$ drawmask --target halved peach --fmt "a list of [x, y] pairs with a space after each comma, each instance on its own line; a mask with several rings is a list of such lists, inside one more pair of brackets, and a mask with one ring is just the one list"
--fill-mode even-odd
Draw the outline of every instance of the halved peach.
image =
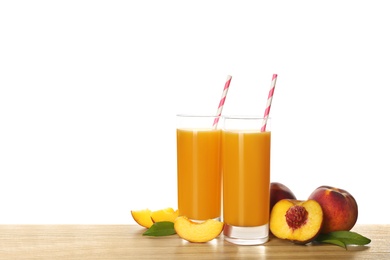
[[153, 224], [152, 218], [151, 217], [152, 211], [148, 209], [144, 209], [142, 210], [132, 210], [131, 213], [132, 216], [135, 221], [140, 225], [146, 228], [150, 228]]
[[179, 213], [179, 212], [177, 209], [176, 211], [172, 208], [164, 208], [166, 209], [162, 209], [155, 211], [154, 210], [151, 214], [151, 217], [153, 222], [158, 222], [165, 221], [174, 222], [177, 217], [178, 217]]
[[214, 219], [210, 219], [200, 223], [191, 221], [191, 220], [184, 216], [181, 216], [176, 218], [174, 222], [174, 228], [177, 234], [182, 238], [190, 242], [195, 242], [200, 243], [207, 242], [219, 236], [223, 229], [223, 223], [219, 221]]
[[281, 239], [286, 239], [299, 244], [305, 244], [311, 242], [319, 235], [323, 221], [323, 212], [319, 203], [315, 200], [299, 201], [301, 200], [282, 199], [276, 203], [271, 212], [270, 221], [270, 231], [277, 237]]

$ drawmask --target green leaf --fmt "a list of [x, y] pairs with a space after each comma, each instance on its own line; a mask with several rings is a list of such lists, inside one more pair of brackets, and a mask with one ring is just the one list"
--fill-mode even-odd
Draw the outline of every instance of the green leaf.
[[143, 235], [148, 236], [166, 236], [176, 234], [176, 232], [174, 228], [174, 224], [173, 222], [163, 221], [161, 222], [157, 222], [152, 225], [148, 230], [143, 233]]
[[348, 245], [365, 245], [370, 243], [371, 241], [370, 239], [359, 234], [355, 232], [347, 231], [336, 231], [326, 234], [320, 234], [316, 239], [317, 242], [326, 243], [332, 244], [340, 246], [344, 248]]
[[331, 239], [331, 238], [329, 239], [323, 238], [321, 234], [320, 237], [317, 237], [316, 240], [318, 242], [332, 244], [337, 245], [346, 249], [346, 244], [344, 242], [337, 239]]

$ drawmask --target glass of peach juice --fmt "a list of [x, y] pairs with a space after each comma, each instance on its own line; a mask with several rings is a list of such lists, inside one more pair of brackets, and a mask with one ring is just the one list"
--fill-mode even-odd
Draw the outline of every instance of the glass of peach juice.
[[270, 179], [270, 150], [271, 142], [270, 119], [267, 120], [267, 130], [263, 132], [261, 130], [263, 122], [263, 118], [257, 117], [240, 117], [224, 117], [222, 131], [222, 155], [223, 187], [223, 203], [224, 239], [229, 242], [241, 245], [258, 245], [267, 242], [269, 238], [269, 209], [270, 197], [269, 193]]
[[177, 115], [177, 174], [178, 196], [178, 205], [179, 215], [185, 216], [194, 221], [204, 221], [208, 219], [221, 219], [221, 187], [222, 183], [221, 174], [220, 151], [221, 145], [221, 131], [218, 127], [214, 127], [214, 122], [219, 120], [219, 116]]

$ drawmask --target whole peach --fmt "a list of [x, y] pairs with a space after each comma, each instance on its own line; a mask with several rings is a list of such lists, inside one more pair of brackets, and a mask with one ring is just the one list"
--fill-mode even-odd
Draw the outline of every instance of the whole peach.
[[296, 197], [292, 191], [285, 185], [281, 183], [277, 182], [271, 182], [270, 185], [270, 211], [271, 211], [274, 205], [279, 201], [283, 199], [296, 199]]
[[308, 199], [312, 199], [317, 201], [321, 206], [323, 211], [324, 217], [323, 225], [320, 233], [328, 233], [334, 231], [348, 231], [352, 229], [356, 222], [358, 217], [358, 206], [356, 201], [350, 193], [343, 189], [333, 187], [324, 185], [317, 188], [312, 192]]

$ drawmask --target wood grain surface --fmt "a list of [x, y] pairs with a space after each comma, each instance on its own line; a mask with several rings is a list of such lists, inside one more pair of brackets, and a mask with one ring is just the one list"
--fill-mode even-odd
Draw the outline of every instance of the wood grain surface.
[[153, 237], [141, 236], [145, 229], [136, 225], [0, 225], [0, 259], [142, 259], [269, 259], [390, 259], [390, 225], [356, 225], [352, 230], [372, 239], [371, 243], [366, 246], [349, 246], [347, 250], [337, 246], [325, 244], [319, 244], [297, 245], [272, 237], [268, 243], [260, 246], [239, 246], [223, 241], [223, 235], [207, 243], [190, 243], [183, 240], [176, 235], [161, 237]]

